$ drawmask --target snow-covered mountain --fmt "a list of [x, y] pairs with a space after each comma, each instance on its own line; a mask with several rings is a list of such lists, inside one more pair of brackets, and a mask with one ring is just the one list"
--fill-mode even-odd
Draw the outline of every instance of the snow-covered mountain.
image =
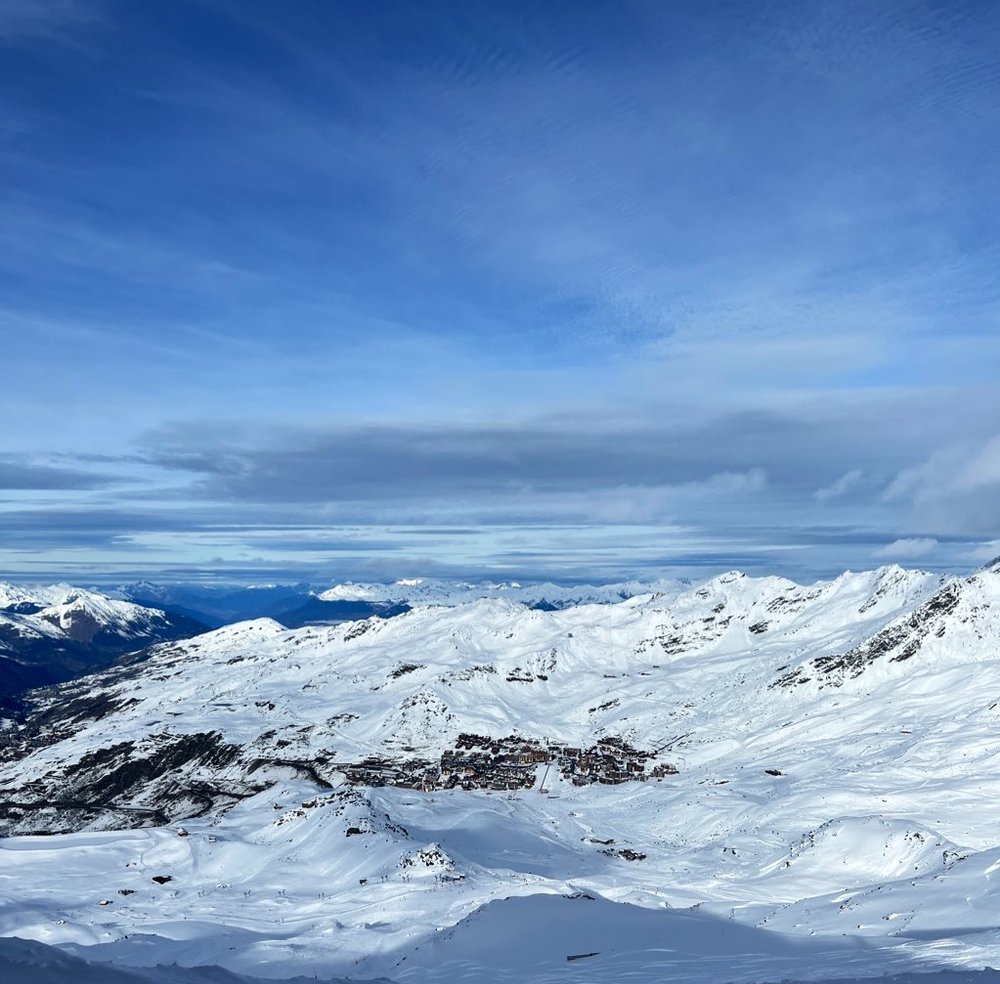
[[319, 591], [311, 591], [308, 598], [297, 607], [275, 614], [275, 619], [290, 628], [313, 624], [330, 624], [372, 616], [391, 617], [417, 606], [436, 605], [453, 606], [484, 599], [499, 599], [543, 610], [552, 610], [588, 604], [613, 604], [641, 594], [677, 594], [685, 585], [684, 581], [628, 582], [604, 585], [570, 585], [541, 582], [532, 583], [412, 578], [405, 578], [391, 583], [369, 582], [344, 582]]
[[122, 653], [144, 648], [154, 643], [194, 635], [206, 627], [186, 617], [112, 598], [101, 593], [64, 584], [28, 587], [0, 583], [0, 698], [9, 697], [31, 687], [58, 682], [105, 665]]
[[483, 580], [471, 581], [414, 577], [390, 582], [347, 582], [324, 588], [302, 585], [254, 585], [239, 587], [213, 585], [165, 585], [144, 581], [118, 586], [112, 594], [126, 600], [183, 613], [214, 627], [240, 620], [262, 617], [273, 618], [286, 627], [295, 628], [310, 624], [331, 624], [373, 616], [390, 617], [412, 607], [426, 605], [455, 605], [486, 598], [498, 598], [548, 610], [577, 605], [615, 603], [637, 595], [653, 592], [677, 593], [685, 584], [677, 581], [631, 582], [603, 585], [567, 585], [544, 582], [525, 583]]
[[731, 573], [691, 588], [545, 612], [504, 598], [416, 608], [398, 617], [292, 630], [263, 618], [154, 648], [147, 658], [33, 695], [32, 714], [4, 735], [0, 781], [0, 934], [56, 943], [82, 956], [131, 963], [220, 964], [236, 973], [263, 975], [385, 976], [397, 981], [736, 981], [854, 979], [999, 965], [1000, 843], [993, 810], [1000, 786], [1000, 568], [952, 579], [890, 567], [807, 586]]
[[455, 605], [486, 598], [500, 598], [532, 607], [551, 609], [590, 604], [616, 603], [629, 598], [648, 593], [675, 594], [688, 584], [674, 580], [660, 580], [652, 582], [633, 581], [602, 585], [575, 584], [571, 585], [548, 582], [523, 583], [515, 581], [468, 581], [426, 578], [406, 578], [390, 583], [365, 583], [345, 582], [314, 593], [317, 600], [324, 602], [360, 602], [416, 605]]

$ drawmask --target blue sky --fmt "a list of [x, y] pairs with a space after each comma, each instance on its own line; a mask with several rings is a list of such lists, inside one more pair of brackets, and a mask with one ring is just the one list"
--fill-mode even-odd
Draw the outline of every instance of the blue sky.
[[1000, 71], [994, 54], [1000, 11], [993, 3], [658, 2], [522, 3], [0, 0], [0, 345], [5, 373], [0, 395], [0, 578], [72, 577], [379, 578], [446, 573], [603, 579], [664, 573], [697, 576], [735, 567], [805, 578], [892, 562], [962, 570], [1000, 554]]

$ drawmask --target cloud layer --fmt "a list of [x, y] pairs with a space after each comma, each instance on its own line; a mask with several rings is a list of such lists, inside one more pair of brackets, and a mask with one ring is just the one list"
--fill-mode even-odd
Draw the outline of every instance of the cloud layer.
[[7, 574], [223, 570], [239, 576], [493, 570], [589, 577], [659, 569], [680, 573], [738, 566], [810, 576], [894, 559], [942, 568], [970, 566], [1000, 537], [1000, 298], [997, 294], [1000, 83], [986, 38], [1000, 28], [1000, 12], [985, 4], [840, 3], [573, 4], [299, 3], [291, 13], [262, 2], [110, 5], [94, 0], [0, 1], [0, 41], [13, 83], [1, 93], [0, 323], [6, 372], [0, 392], [0, 561]]

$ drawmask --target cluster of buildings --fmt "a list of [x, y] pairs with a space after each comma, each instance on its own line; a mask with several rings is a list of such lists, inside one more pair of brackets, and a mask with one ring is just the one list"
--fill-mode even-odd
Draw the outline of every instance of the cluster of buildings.
[[[659, 778], [668, 773], [662, 772], [656, 775], [646, 771], [647, 765], [653, 757], [652, 753], [634, 748], [623, 739], [613, 736], [608, 736], [598, 740], [596, 744], [588, 748], [550, 743], [556, 755], [555, 760], [562, 775], [578, 787], [595, 783], [606, 784], [617, 784], [629, 781], [642, 781], [651, 778]], [[664, 768], [675, 774], [676, 770], [672, 765], [654, 766], [654, 770]]]
[[654, 754], [631, 747], [624, 739], [612, 736], [601, 738], [591, 747], [573, 746], [563, 742], [535, 739], [513, 735], [503, 738], [461, 733], [452, 749], [445, 750], [436, 764], [423, 760], [397, 762], [381, 757], [372, 757], [344, 767], [347, 781], [356, 785], [379, 786], [392, 785], [428, 791], [457, 788], [508, 791], [532, 789], [541, 770], [541, 787], [544, 792], [548, 778], [560, 775], [577, 786], [661, 779], [678, 771], [668, 763], [651, 763]]

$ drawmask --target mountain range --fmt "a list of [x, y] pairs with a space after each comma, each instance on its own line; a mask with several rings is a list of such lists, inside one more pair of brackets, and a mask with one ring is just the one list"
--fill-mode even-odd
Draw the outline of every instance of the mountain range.
[[0, 582], [0, 710], [19, 707], [20, 695], [32, 688], [69, 680], [110, 664], [127, 653], [143, 650], [154, 643], [184, 638], [242, 620], [268, 617], [291, 629], [312, 624], [334, 624], [376, 616], [387, 618], [407, 611], [416, 604], [452, 605], [477, 598], [502, 597], [547, 610], [585, 602], [616, 602], [651, 588], [637, 583], [601, 586], [563, 586], [546, 583], [527, 586], [512, 582], [455, 582], [440, 580], [406, 579], [389, 584], [341, 584], [322, 589], [303, 584], [244, 586], [163, 585], [143, 580], [104, 591], [65, 584], [22, 586]]
[[298, 974], [411, 981], [740, 981], [864, 979], [962, 972], [985, 982], [1000, 961], [996, 873], [1000, 859], [993, 807], [1000, 789], [1000, 566], [957, 578], [889, 567], [805, 586], [732, 572], [698, 585], [662, 585], [615, 602], [544, 610], [508, 596], [414, 605], [398, 616], [292, 628], [263, 617], [147, 648], [93, 674], [29, 694], [25, 711], [0, 732], [0, 934], [54, 944], [77, 957], [137, 966], [218, 964], [235, 974], [278, 977]]
[[248, 618], [269, 617], [290, 628], [319, 623], [333, 623], [364, 618], [373, 615], [390, 616], [420, 605], [451, 605], [484, 598], [503, 598], [531, 607], [549, 610], [590, 603], [611, 603], [652, 591], [673, 590], [681, 581], [633, 582], [598, 585], [483, 580], [465, 581], [434, 578], [406, 578], [391, 582], [345, 582], [326, 587], [307, 584], [234, 586], [228, 585], [166, 585], [145, 581], [117, 586], [110, 594], [142, 605], [186, 614], [211, 628]]

